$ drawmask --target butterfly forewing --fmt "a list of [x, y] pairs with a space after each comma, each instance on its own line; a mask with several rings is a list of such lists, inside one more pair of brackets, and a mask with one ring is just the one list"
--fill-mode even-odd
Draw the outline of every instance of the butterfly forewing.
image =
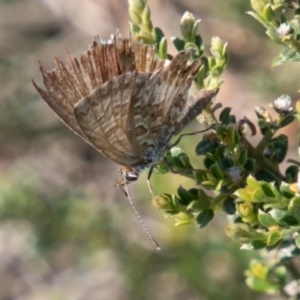
[[88, 139], [97, 149], [110, 158], [120, 164], [128, 163], [128, 165], [135, 162], [134, 159], [138, 154], [138, 148], [134, 146], [135, 132], [132, 128], [131, 111], [131, 102], [135, 93], [144, 83], [148, 79], [149, 75], [144, 73], [129, 73], [117, 77], [104, 84], [101, 88], [94, 91], [90, 96], [85, 98], [78, 102], [74, 109], [75, 116], [77, 121], [85, 135]]

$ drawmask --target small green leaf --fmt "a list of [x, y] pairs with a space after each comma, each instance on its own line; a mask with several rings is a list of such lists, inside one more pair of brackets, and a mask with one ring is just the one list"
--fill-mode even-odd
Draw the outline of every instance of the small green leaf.
[[196, 221], [197, 225], [199, 228], [203, 228], [213, 219], [214, 215], [214, 211], [211, 209], [207, 209], [199, 213], [197, 217], [196, 216]]
[[177, 37], [173, 38], [171, 38], [172, 42], [174, 45], [177, 51], [182, 51], [184, 49], [185, 43], [183, 40]]
[[156, 36], [156, 41], [158, 45], [160, 43], [162, 39], [165, 39], [165, 36], [163, 32], [159, 27], [156, 27], [154, 28]]
[[238, 161], [239, 159], [239, 164], [243, 166], [247, 161], [248, 159], [248, 155], [247, 150], [242, 150], [240, 153], [239, 157]]
[[260, 203], [261, 201], [261, 203], [265, 202], [270, 198], [267, 198], [263, 191], [261, 190], [263, 189], [257, 189], [252, 192], [251, 198], [251, 202], [255, 202]]
[[273, 246], [279, 242], [283, 237], [282, 233], [278, 232], [279, 231], [275, 231], [270, 233], [267, 239], [267, 242], [268, 246]]
[[254, 170], [255, 164], [255, 160], [253, 159], [248, 158], [244, 165], [244, 167], [245, 171], [252, 172]]
[[251, 190], [250, 192], [249, 189], [247, 189], [241, 188], [243, 189], [239, 189], [233, 194], [235, 195], [240, 199], [246, 202], [251, 202], [252, 196]]
[[264, 241], [260, 240], [256, 240], [252, 242], [251, 243], [251, 244], [254, 250], [258, 250], [263, 249], [267, 247], [267, 243]]
[[276, 153], [277, 159], [275, 160], [279, 163], [283, 162], [284, 159], [286, 155], [288, 148], [288, 140], [286, 135], [281, 134], [281, 135], [278, 136], [272, 139], [269, 146], [272, 150], [272, 151]]
[[273, 226], [277, 226], [278, 224], [274, 218], [270, 215], [269, 214], [264, 212], [261, 210], [259, 210], [258, 216], [258, 220], [261, 225], [267, 228], [269, 228]]
[[275, 194], [274, 194], [272, 189], [269, 183], [261, 183], [261, 188], [266, 196], [271, 198], [275, 198]]
[[259, 189], [261, 188], [259, 182], [252, 176], [248, 176], [247, 180], [247, 184], [251, 190]]
[[256, 174], [256, 178], [261, 181], [272, 182], [274, 182], [278, 184], [278, 179], [273, 173], [266, 169], [263, 169], [259, 170]]
[[299, 225], [299, 220], [298, 220], [292, 216], [288, 215], [286, 215], [281, 221], [282, 224], [290, 226], [294, 226]]
[[175, 215], [174, 216], [175, 222], [175, 226], [180, 226], [189, 224], [194, 220], [194, 216], [191, 214], [185, 212], [181, 212]]
[[229, 116], [230, 116], [231, 108], [229, 107], [224, 108], [221, 112], [219, 117], [219, 121], [223, 124], [228, 124]]
[[198, 201], [200, 204], [203, 210], [204, 209], [205, 209], [209, 207], [210, 205], [210, 199], [207, 195], [203, 189], [199, 189], [198, 192], [198, 198], [197, 196]]
[[282, 127], [282, 128], [288, 125], [294, 121], [295, 120], [295, 116], [292, 115], [288, 115], [282, 119], [280, 123], [280, 127]]
[[286, 210], [282, 209], [273, 209], [269, 211], [269, 213], [277, 222], [283, 226], [293, 226], [298, 225], [299, 221], [296, 219], [289, 213]]
[[215, 164], [211, 166], [209, 170], [211, 173], [216, 179], [220, 180], [224, 179], [224, 173], [220, 167], [216, 164]]
[[174, 200], [172, 197], [172, 195], [164, 193], [165, 194], [160, 194], [153, 199], [152, 201], [152, 205], [159, 209], [168, 210], [174, 212], [172, 213], [177, 213], [178, 211], [174, 202]]
[[294, 217], [299, 221], [300, 221], [300, 197], [298, 196], [299, 197], [294, 197], [290, 202], [288, 208], [289, 211], [292, 215]]
[[229, 215], [234, 215], [236, 211], [235, 199], [232, 197], [230, 196], [226, 198], [223, 203], [222, 208], [225, 213]]
[[295, 194], [290, 188], [290, 184], [286, 183], [287, 182], [282, 182], [280, 188], [281, 195], [287, 199], [289, 199], [293, 198]]
[[195, 43], [198, 49], [197, 53], [195, 53], [197, 57], [201, 57], [203, 55], [204, 49], [205, 48], [204, 45], [202, 38], [200, 35], [196, 35], [195, 38]]
[[206, 169], [209, 169], [210, 167], [211, 166], [217, 161], [211, 157], [205, 157], [203, 161], [203, 163]]
[[167, 59], [167, 40], [164, 36], [157, 45], [157, 49], [156, 53], [159, 58], [163, 59]]
[[275, 58], [272, 62], [272, 67], [278, 66], [284, 63], [291, 62], [300, 62], [300, 54], [296, 50], [288, 48], [287, 48], [283, 50], [279, 56]]
[[299, 232], [295, 239], [296, 246], [300, 249], [300, 235]]
[[187, 170], [192, 170], [193, 168], [190, 162], [190, 160], [188, 156], [186, 155], [188, 154], [182, 153], [183, 154], [179, 155], [179, 158], [181, 162], [184, 169]]
[[285, 172], [285, 175], [287, 179], [286, 181], [290, 183], [295, 182], [297, 179], [299, 169], [298, 166], [294, 165], [292, 165], [288, 167]]
[[232, 224], [228, 224], [225, 229], [227, 235], [232, 238], [239, 242], [244, 244], [245, 243], [247, 244], [257, 240], [264, 240], [266, 236], [265, 235], [264, 233], [257, 232], [257, 231], [247, 224], [243, 223], [236, 223]]
[[190, 193], [185, 189], [181, 186], [177, 189], [177, 192], [180, 199], [179, 201], [181, 205], [187, 206], [193, 199], [194, 201], [193, 195]]
[[271, 282], [267, 280], [262, 280], [258, 278], [252, 277], [248, 277], [246, 280], [246, 285], [255, 291], [263, 293], [274, 294], [278, 293], [279, 291], [279, 286], [277, 283]]
[[214, 150], [215, 149], [219, 146], [219, 143], [217, 139], [213, 139], [209, 138], [206, 136], [205, 135], [201, 141], [200, 141], [196, 147], [195, 151], [197, 155], [203, 155]]

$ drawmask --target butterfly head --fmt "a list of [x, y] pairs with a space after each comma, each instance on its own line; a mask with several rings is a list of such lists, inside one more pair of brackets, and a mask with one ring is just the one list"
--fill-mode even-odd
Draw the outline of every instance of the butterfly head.
[[[136, 181], [138, 178], [139, 174], [135, 169], [122, 166], [123, 167], [120, 167], [117, 173], [116, 184], [116, 186], [121, 186], [121, 187], [132, 182]], [[118, 178], [118, 174], [121, 178], [119, 180]]]

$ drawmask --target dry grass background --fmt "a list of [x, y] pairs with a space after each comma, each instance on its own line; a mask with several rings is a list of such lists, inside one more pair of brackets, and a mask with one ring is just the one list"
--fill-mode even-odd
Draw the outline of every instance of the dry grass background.
[[[243, 272], [254, 253], [239, 251], [238, 245], [228, 240], [223, 233], [223, 228], [226, 223], [223, 213], [208, 227], [200, 231], [193, 226], [174, 228], [171, 220], [167, 220], [149, 204], [150, 197], [143, 177], [131, 187], [133, 197], [138, 209], [152, 232], [162, 245], [163, 251], [156, 252], [140, 227], [121, 191], [113, 188], [116, 165], [88, 146], [65, 127], [33, 90], [30, 79], [39, 79], [38, 60], [48, 69], [54, 67], [53, 56], [66, 57], [64, 51], [65, 47], [74, 55], [78, 55], [87, 48], [95, 35], [107, 38], [118, 29], [124, 36], [128, 35], [129, 23], [126, 0], [7, 0], [0, 3], [0, 258], [0, 299], [47, 299], [187, 299], [276, 299], [250, 292], [244, 284]], [[229, 43], [230, 64], [218, 99], [225, 106], [233, 106], [233, 112], [239, 117], [254, 117], [253, 106], [270, 102], [282, 93], [296, 92], [297, 86], [289, 74], [297, 71], [294, 66], [269, 69], [270, 61], [278, 49], [264, 39], [263, 30], [244, 12], [249, 9], [248, 1], [149, 0], [154, 24], [162, 28], [167, 36], [179, 35], [179, 20], [184, 11], [189, 10], [202, 20], [199, 30], [207, 44], [212, 36], [219, 36]], [[182, 183], [186, 188], [190, 183], [175, 175], [156, 176], [152, 177], [155, 192], [174, 190]], [[190, 139], [182, 145], [191, 154], [197, 141]], [[296, 133], [293, 128], [288, 134], [292, 137]], [[297, 145], [291, 144], [293, 150]]]

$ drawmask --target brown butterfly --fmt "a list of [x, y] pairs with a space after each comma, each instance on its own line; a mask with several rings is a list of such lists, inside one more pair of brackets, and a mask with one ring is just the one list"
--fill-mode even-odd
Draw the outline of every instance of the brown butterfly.
[[146, 45], [131, 38], [125, 39], [114, 35], [111, 40], [106, 42], [96, 39], [86, 52], [81, 55], [79, 60], [73, 57], [67, 51], [69, 65], [62, 63], [60, 59], [55, 58], [56, 68], [48, 72], [40, 65], [41, 74], [45, 86], [45, 90], [41, 88], [33, 81], [34, 86], [41, 96], [61, 119], [67, 125], [82, 138], [106, 156], [120, 165], [119, 171], [122, 176], [122, 180], [118, 185], [123, 185], [137, 179], [139, 174], [143, 169], [154, 166], [163, 156], [165, 152], [170, 146], [170, 139], [177, 134], [207, 106], [215, 95], [216, 91], [202, 91], [198, 99], [188, 97], [188, 92], [194, 79], [198, 72], [201, 65], [200, 59], [190, 61], [193, 50], [189, 49], [178, 53], [170, 62], [155, 57], [155, 46]]

